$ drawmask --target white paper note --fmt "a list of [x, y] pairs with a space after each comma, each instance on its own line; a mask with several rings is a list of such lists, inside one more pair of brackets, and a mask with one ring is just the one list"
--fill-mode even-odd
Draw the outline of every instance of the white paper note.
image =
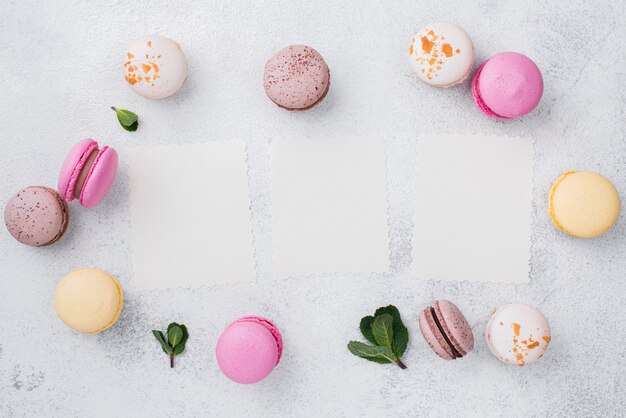
[[533, 143], [532, 139], [486, 136], [435, 136], [419, 138], [417, 148], [417, 171], [415, 201], [413, 246], [412, 257], [414, 274], [423, 279], [527, 283], [529, 275], [533, 164]]
[[388, 204], [386, 182], [386, 154], [384, 140], [377, 138], [310, 138], [290, 139], [271, 139], [270, 144], [273, 263], [274, 276], [278, 278], [338, 272], [386, 272], [389, 268], [389, 247]]
[[137, 289], [142, 290], [178, 287], [194, 287], [244, 281], [253, 281], [255, 277], [246, 158], [246, 145], [244, 141], [234, 140], [185, 145], [167, 145], [137, 148], [128, 154], [131, 194], [130, 199], [131, 211], [134, 282]]

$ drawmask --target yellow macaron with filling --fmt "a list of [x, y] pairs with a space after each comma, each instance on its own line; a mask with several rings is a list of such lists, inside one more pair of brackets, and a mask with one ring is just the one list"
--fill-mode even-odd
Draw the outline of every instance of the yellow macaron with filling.
[[564, 173], [555, 181], [550, 190], [549, 197], [549, 214], [556, 227], [569, 235], [580, 238], [591, 238], [599, 236], [610, 230], [619, 217], [621, 204], [619, 195], [613, 184], [606, 178], [596, 173], [580, 171], [569, 171]]
[[56, 288], [54, 299], [55, 309], [60, 319], [71, 328], [81, 333], [96, 334], [109, 328], [117, 321], [123, 306], [123, 294], [120, 286], [113, 276], [101, 270], [88, 268], [73, 271], [63, 278]]

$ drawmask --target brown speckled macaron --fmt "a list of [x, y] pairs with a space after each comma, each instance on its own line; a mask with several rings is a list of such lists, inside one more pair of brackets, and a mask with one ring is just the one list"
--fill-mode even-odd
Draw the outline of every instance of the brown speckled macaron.
[[67, 204], [55, 190], [42, 186], [31, 186], [20, 191], [10, 199], [5, 208], [4, 215], [5, 223], [8, 230], [15, 239], [24, 244], [32, 246], [43, 246], [51, 244], [57, 241], [65, 234], [69, 221], [69, 209]]
[[267, 96], [279, 106], [288, 110], [306, 110], [320, 102], [326, 95], [329, 89], [330, 75], [329, 68], [321, 55], [313, 48], [303, 45], [292, 45], [280, 51], [266, 63], [264, 74], [264, 86]]
[[434, 352], [440, 357], [446, 360], [451, 360], [463, 357], [473, 350], [474, 344], [474, 339], [472, 329], [465, 317], [458, 307], [453, 303], [447, 300], [439, 300], [434, 302], [433, 306], [426, 307], [419, 315], [419, 327], [425, 340]]

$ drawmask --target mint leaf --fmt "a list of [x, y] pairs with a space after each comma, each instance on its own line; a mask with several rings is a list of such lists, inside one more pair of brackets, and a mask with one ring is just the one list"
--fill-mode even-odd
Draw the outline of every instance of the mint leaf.
[[181, 327], [177, 325], [172, 326], [174, 327], [168, 327], [168, 331], [167, 333], [168, 337], [168, 341], [171, 347], [174, 348], [180, 343], [183, 337], [183, 331]]
[[347, 346], [348, 350], [354, 355], [372, 361], [382, 364], [396, 363], [397, 359], [389, 347], [373, 346], [355, 341], [350, 341]]
[[390, 314], [393, 318], [393, 336], [394, 336], [392, 348], [395, 354], [398, 358], [402, 357], [407, 347], [409, 338], [408, 331], [401, 319], [398, 309], [392, 305], [382, 307], [376, 310], [375, 317], [384, 314]]
[[160, 344], [163, 350], [166, 354], [171, 355], [173, 354], [173, 350], [166, 341], [164, 336], [162, 332], [161, 331], [153, 330], [152, 332]]
[[180, 325], [181, 330], [182, 329], [183, 333], [181, 341], [174, 347], [174, 355], [178, 355], [182, 353], [184, 351], [186, 342], [189, 336], [185, 325]]
[[124, 129], [128, 131], [136, 131], [138, 126], [138, 116], [134, 113], [128, 110], [122, 109], [118, 109], [114, 107], [110, 108], [115, 111], [119, 122]]
[[372, 322], [374, 321], [374, 317], [372, 316], [367, 316], [363, 318], [362, 317], [360, 324], [360, 330], [365, 339], [375, 345], [377, 345], [377, 343], [372, 332], [371, 325], [372, 327]]
[[393, 317], [389, 314], [385, 314], [380, 315], [376, 316], [372, 325], [372, 332], [376, 341], [379, 346], [383, 346], [391, 349], [393, 342]]

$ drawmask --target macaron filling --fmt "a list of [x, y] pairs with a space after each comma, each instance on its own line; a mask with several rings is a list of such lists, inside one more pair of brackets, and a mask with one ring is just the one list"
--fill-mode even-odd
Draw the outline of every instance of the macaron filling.
[[[80, 193], [83, 187], [91, 166], [88, 166], [88, 162], [94, 163], [98, 150], [98, 145], [96, 141], [91, 141], [78, 160], [75, 164], [66, 187], [63, 191], [63, 196], [67, 201], [71, 201], [75, 198], [80, 198]], [[78, 183], [82, 176], [82, 182], [79, 187]], [[60, 194], [61, 190], [59, 190]]]
[[72, 192], [73, 198], [80, 199], [81, 194], [88, 176], [91, 170], [98, 155], [98, 150], [97, 145], [90, 153], [84, 163], [80, 170], [79, 174], [76, 180], [75, 185]]
[[[91, 178], [95, 168], [103, 157], [109, 148], [108, 146], [104, 146], [101, 150], [95, 149], [89, 157], [86, 163], [81, 172], [74, 191], [74, 196], [78, 195], [79, 201], [83, 204], [84, 193], [87, 188], [90, 178]], [[80, 179], [84, 176], [82, 184], [79, 183]]]
[[460, 358], [464, 356], [457, 350], [445, 331], [444, 328], [438, 318], [437, 313], [434, 307], [429, 307], [431, 315], [436, 326], [443, 337], [450, 350], [453, 359]]

